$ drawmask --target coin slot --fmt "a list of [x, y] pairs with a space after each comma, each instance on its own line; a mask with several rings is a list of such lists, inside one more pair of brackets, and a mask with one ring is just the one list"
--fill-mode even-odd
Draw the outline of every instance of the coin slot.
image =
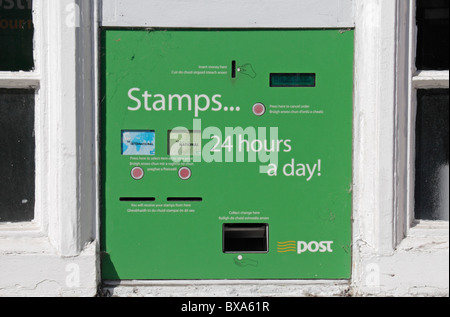
[[236, 62], [234, 59], [232, 62], [232, 77], [233, 79], [236, 78]]

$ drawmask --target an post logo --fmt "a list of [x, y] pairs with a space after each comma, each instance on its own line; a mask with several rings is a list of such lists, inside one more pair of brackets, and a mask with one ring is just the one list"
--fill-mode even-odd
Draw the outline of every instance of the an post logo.
[[280, 253], [296, 252], [297, 254], [301, 254], [309, 252], [312, 253], [332, 253], [333, 251], [332, 247], [333, 241], [313, 241], [309, 242], [303, 241], [287, 241], [283, 242], [277, 242], [277, 252]]
[[277, 245], [278, 253], [297, 252], [297, 246], [296, 241], [287, 241], [285, 242], [278, 242]]

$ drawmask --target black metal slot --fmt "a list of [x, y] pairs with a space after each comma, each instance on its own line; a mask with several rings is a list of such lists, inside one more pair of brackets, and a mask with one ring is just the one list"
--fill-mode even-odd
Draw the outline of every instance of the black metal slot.
[[154, 197], [120, 197], [120, 201], [125, 202], [143, 202], [154, 201], [157, 199]]
[[172, 202], [202, 202], [203, 200], [203, 198], [199, 197], [169, 197], [168, 196], [167, 201]]
[[236, 224], [223, 224], [223, 253], [268, 253], [268, 224]]
[[232, 62], [232, 78], [236, 78], [236, 62], [234, 59]]

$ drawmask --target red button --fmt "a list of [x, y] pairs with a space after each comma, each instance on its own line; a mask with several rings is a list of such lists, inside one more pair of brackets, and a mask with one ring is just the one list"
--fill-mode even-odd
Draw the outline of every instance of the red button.
[[258, 116], [260, 116], [264, 115], [266, 111], [266, 107], [261, 103], [256, 103], [253, 107], [253, 113]]
[[131, 177], [132, 175], [133, 179], [138, 180], [142, 179], [144, 176], [144, 170], [140, 167], [134, 167], [131, 172]]
[[179, 169], [178, 173], [179, 177], [183, 180], [186, 180], [190, 178], [192, 174], [191, 170], [190, 169], [186, 167], [183, 167]]

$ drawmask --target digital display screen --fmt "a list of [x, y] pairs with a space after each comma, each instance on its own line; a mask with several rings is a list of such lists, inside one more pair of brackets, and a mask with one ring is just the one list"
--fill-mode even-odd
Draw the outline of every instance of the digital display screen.
[[270, 87], [316, 87], [316, 73], [270, 73]]

